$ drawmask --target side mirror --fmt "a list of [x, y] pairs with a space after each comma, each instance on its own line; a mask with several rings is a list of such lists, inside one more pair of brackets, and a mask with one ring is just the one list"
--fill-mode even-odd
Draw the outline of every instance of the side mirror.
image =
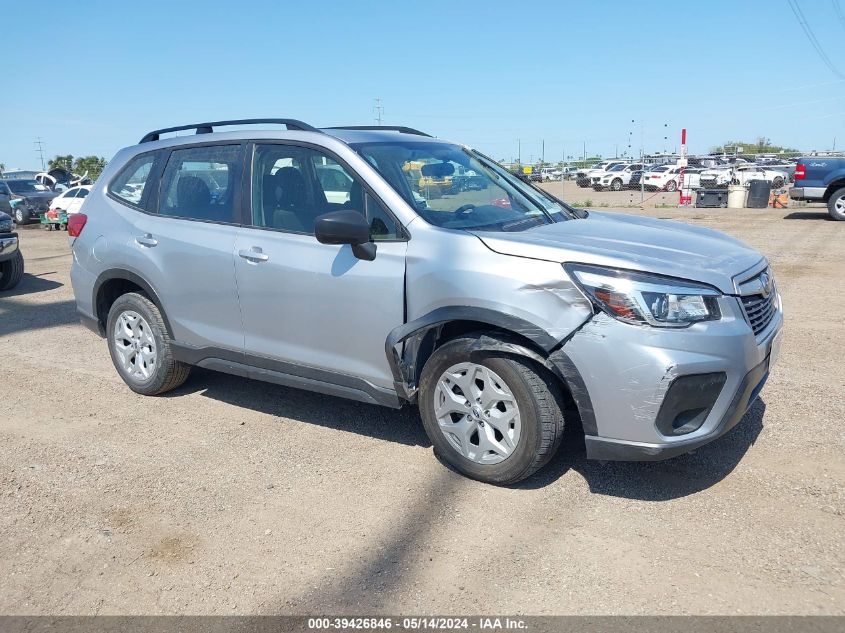
[[370, 241], [370, 227], [362, 213], [352, 210], [341, 210], [317, 216], [315, 223], [315, 237], [322, 244], [350, 244], [354, 255], [360, 259], [368, 261], [374, 260], [376, 255], [376, 245]]

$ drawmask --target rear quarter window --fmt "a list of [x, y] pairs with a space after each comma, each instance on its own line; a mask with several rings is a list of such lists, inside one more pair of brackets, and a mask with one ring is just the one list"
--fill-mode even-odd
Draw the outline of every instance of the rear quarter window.
[[114, 197], [132, 206], [140, 208], [144, 192], [150, 179], [150, 175], [158, 153], [151, 152], [139, 155], [130, 160], [127, 164], [109, 184], [108, 191]]

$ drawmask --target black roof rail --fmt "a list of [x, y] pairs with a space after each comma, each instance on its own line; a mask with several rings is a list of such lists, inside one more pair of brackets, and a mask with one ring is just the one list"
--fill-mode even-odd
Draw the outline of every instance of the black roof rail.
[[372, 125], [370, 126], [336, 126], [324, 128], [322, 129], [354, 130], [368, 131], [371, 130], [381, 130], [394, 131], [409, 134], [428, 137], [432, 137], [432, 135], [426, 133], [415, 129], [403, 126], [382, 126]]
[[181, 131], [195, 129], [197, 134], [205, 134], [212, 133], [215, 127], [224, 126], [243, 125], [262, 124], [266, 123], [275, 124], [286, 125], [287, 129], [292, 129], [306, 131], [318, 132], [320, 131], [308, 124], [295, 119], [277, 118], [259, 118], [255, 119], [227, 120], [178, 126], [151, 131], [144, 136], [140, 141], [140, 143], [155, 141], [159, 140], [161, 134]]

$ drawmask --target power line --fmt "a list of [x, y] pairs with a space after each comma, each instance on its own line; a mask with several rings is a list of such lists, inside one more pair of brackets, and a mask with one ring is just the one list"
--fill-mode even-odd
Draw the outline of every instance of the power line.
[[845, 28], [845, 16], [841, 7], [838, 0], [832, 0], [833, 7], [842, 26]]
[[39, 136], [34, 143], [36, 147], [36, 150], [40, 158], [42, 172], [45, 168], [43, 149], [43, 142]]
[[824, 51], [804, 16], [803, 12], [798, 4], [797, 0], [787, 0], [790, 7], [798, 22], [811, 44], [827, 67], [839, 78], [845, 77], [836, 67]]

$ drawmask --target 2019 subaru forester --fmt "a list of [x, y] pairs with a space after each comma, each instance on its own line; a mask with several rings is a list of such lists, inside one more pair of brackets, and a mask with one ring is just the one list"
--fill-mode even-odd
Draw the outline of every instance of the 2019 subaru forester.
[[[713, 230], [641, 217], [576, 210], [513, 175], [477, 151], [406, 128], [316, 128], [290, 118], [209, 123], [158, 130], [117, 154], [94, 186], [81, 213], [71, 217], [68, 228], [73, 254], [72, 281], [81, 320], [106, 339], [116, 370], [133, 391], [155, 395], [182, 385], [192, 365], [391, 407], [417, 402], [426, 431], [439, 457], [468, 476], [494, 483], [512, 483], [527, 477], [551, 458], [561, 442], [566, 401], [577, 407], [590, 459], [656, 460], [686, 452], [720, 436], [737, 423], [758, 394], [777, 355], [782, 307], [766, 258], [743, 243]], [[410, 173], [437, 180], [468, 169], [483, 180], [483, 186], [428, 195]], [[284, 124], [286, 130], [220, 132], [216, 127], [252, 123]], [[319, 175], [327, 166], [346, 174], [327, 195]], [[196, 128], [197, 135], [162, 138], [165, 133]]]

